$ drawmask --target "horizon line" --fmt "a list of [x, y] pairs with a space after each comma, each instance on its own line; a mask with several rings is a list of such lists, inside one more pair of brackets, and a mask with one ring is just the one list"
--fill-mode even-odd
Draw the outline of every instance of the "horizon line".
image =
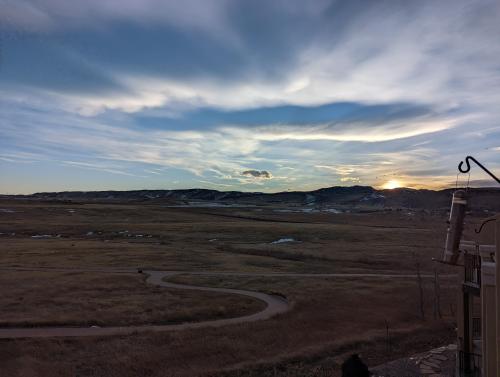
[[492, 186], [480, 186], [458, 187], [452, 187], [452, 186], [434, 189], [409, 187], [405, 186], [394, 188], [379, 188], [369, 185], [354, 185], [348, 186], [336, 185], [334, 186], [328, 186], [310, 190], [286, 190], [269, 192], [259, 191], [231, 190], [221, 190], [197, 187], [172, 189], [165, 188], [159, 189], [143, 188], [145, 189], [130, 189], [118, 190], [114, 189], [92, 190], [74, 190], [52, 191], [44, 191], [34, 192], [27, 194], [19, 194], [21, 193], [12, 194], [0, 193], [0, 196], [31, 196], [43, 194], [79, 193], [89, 193], [112, 192], [129, 192], [152, 191], [177, 191], [200, 190], [215, 191], [223, 193], [230, 192], [236, 192], [252, 194], [264, 194], [269, 195], [283, 193], [292, 193], [290, 192], [304, 193], [318, 191], [323, 189], [336, 188], [350, 188], [359, 187], [370, 188], [377, 191], [413, 190], [416, 191], [432, 191], [436, 192], [457, 189], [500, 189], [500, 187]]

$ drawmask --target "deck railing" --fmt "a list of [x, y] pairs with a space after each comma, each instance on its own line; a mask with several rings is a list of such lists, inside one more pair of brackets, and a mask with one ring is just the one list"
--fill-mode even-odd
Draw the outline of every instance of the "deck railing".
[[465, 283], [470, 283], [474, 285], [481, 286], [481, 259], [479, 255], [475, 254], [470, 254], [466, 253], [464, 256], [465, 279]]
[[473, 317], [472, 320], [472, 335], [473, 339], [480, 339], [481, 337], [481, 318], [479, 317]]
[[459, 368], [459, 372], [458, 377], [482, 377], [481, 366], [481, 355], [472, 353], [466, 353], [462, 351], [459, 351], [458, 354]]

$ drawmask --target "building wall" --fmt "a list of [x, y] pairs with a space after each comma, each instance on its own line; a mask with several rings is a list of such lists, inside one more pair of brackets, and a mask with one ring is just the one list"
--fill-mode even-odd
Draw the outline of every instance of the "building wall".
[[[484, 227], [478, 238], [482, 262], [481, 270], [482, 278], [481, 290], [482, 322], [482, 366], [483, 377], [500, 377], [500, 268], [500, 263], [498, 263], [498, 257], [500, 254], [500, 215], [488, 219], [493, 221], [488, 222]], [[490, 255], [494, 253], [494, 260]]]
[[496, 376], [500, 376], [500, 259], [500, 216], [498, 216], [496, 222], [496, 256], [496, 318], [496, 331], [497, 335], [496, 348], [497, 356], [495, 361], [497, 365], [497, 369]]

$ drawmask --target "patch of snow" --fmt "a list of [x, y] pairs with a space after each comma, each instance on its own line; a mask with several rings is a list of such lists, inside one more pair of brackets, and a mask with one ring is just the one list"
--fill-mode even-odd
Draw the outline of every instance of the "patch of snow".
[[327, 212], [337, 214], [343, 213], [343, 211], [332, 208], [330, 208], [322, 210], [323, 212]]
[[169, 205], [163, 206], [166, 208], [248, 208], [255, 207], [255, 205], [230, 204], [219, 203], [215, 202], [192, 202], [188, 204], [178, 205]]
[[15, 212], [14, 210], [6, 209], [0, 209], [0, 212], [3, 213], [15, 213]]
[[218, 240], [215, 238], [211, 239], [210, 238], [209, 242], [213, 242]]
[[74, 213], [77, 211], [73, 209], [68, 209], [70, 210], [66, 210], [70, 213]]
[[276, 244], [285, 243], [293, 242], [297, 241], [293, 238], [281, 238], [281, 239], [271, 242], [271, 244]]
[[43, 234], [45, 235], [35, 235], [31, 236], [31, 238], [38, 239], [51, 238], [54, 236], [47, 234]]
[[313, 213], [318, 212], [320, 211], [314, 208], [299, 208], [297, 209], [277, 209], [273, 210], [274, 212], [287, 213]]
[[94, 232], [92, 231], [90, 231], [86, 233], [86, 236], [90, 236], [94, 235]]
[[332, 208], [319, 209], [317, 208], [300, 208], [296, 209], [274, 209], [273, 212], [286, 213], [316, 213], [325, 212], [338, 214], [343, 213], [343, 211]]
[[385, 196], [381, 194], [375, 193], [373, 193], [360, 199], [360, 201], [368, 201], [372, 200], [385, 199]]
[[304, 208], [300, 211], [304, 213], [312, 213], [317, 212], [319, 211], [313, 208]]

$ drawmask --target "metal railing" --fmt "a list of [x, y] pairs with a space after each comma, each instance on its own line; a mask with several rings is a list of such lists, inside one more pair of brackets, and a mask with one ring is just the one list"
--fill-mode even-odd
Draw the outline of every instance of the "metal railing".
[[465, 280], [466, 283], [471, 283], [478, 286], [481, 286], [481, 258], [478, 254], [473, 254], [465, 253], [464, 256]]
[[479, 317], [473, 317], [472, 320], [472, 338], [475, 339], [480, 339], [481, 337], [481, 318]]
[[458, 354], [459, 368], [459, 372], [458, 377], [482, 377], [481, 366], [481, 355], [472, 353], [467, 353], [459, 350]]

